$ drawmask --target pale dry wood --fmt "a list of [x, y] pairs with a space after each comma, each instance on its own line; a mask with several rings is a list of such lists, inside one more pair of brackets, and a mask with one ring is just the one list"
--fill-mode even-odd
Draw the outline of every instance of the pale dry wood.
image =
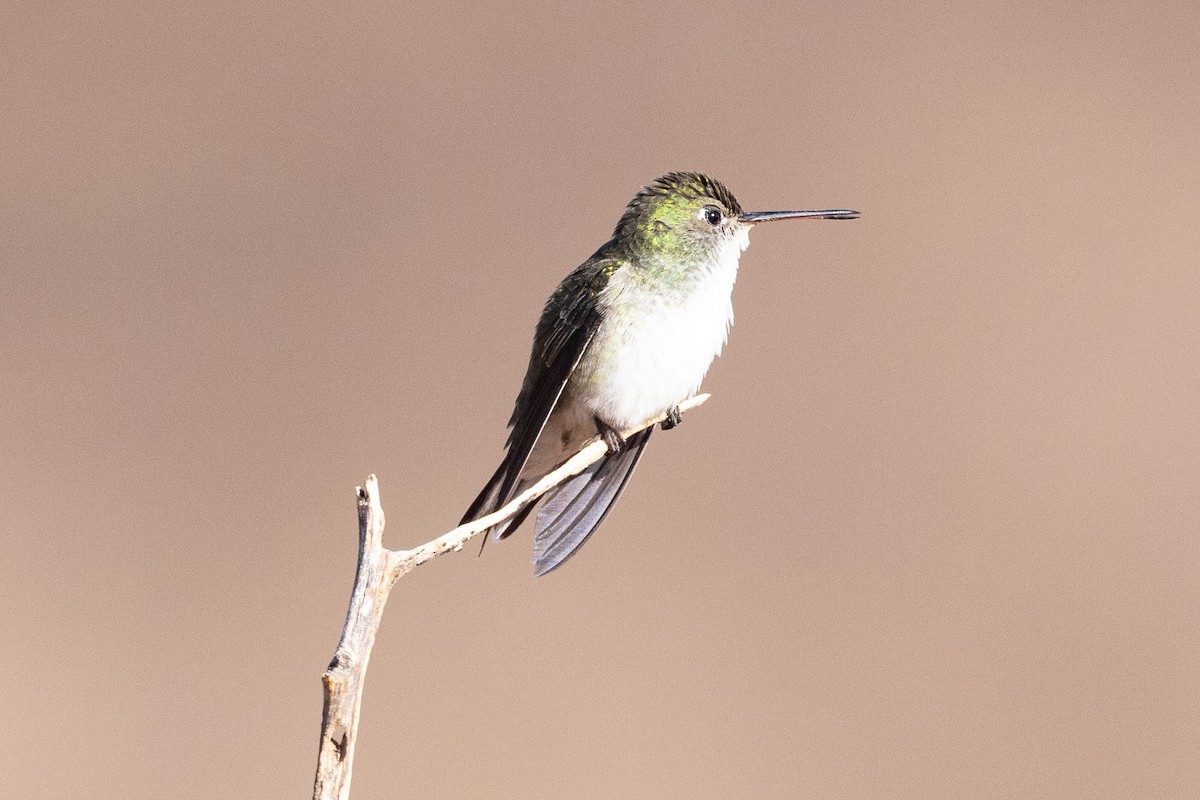
[[[586, 445], [581, 451], [496, 512], [460, 526], [412, 550], [392, 551], [382, 545], [384, 518], [376, 476], [370, 475], [363, 487], [358, 487], [359, 549], [356, 576], [342, 634], [334, 657], [323, 676], [324, 704], [320, 747], [313, 794], [314, 800], [346, 800], [349, 796], [353, 757], [366, 671], [378, 628], [392, 586], [401, 575], [443, 553], [461, 550], [470, 539], [513, 515], [551, 489], [600, 460], [607, 453], [607, 445], [599, 438]], [[710, 395], [702, 394], [681, 403], [678, 409], [683, 413], [702, 404]], [[638, 427], [621, 432], [625, 438], [663, 421], [666, 415], [661, 415]]]

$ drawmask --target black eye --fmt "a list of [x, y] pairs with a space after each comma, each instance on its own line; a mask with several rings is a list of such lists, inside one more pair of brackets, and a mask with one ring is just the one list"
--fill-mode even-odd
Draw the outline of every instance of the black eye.
[[721, 212], [716, 206], [706, 206], [703, 211], [705, 220], [714, 227], [720, 224], [721, 218]]

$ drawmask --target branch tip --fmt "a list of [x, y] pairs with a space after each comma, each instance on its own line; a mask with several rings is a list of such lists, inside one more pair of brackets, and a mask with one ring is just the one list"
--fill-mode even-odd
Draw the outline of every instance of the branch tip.
[[[604, 457], [608, 449], [604, 440], [596, 439], [496, 512], [460, 526], [430, 542], [410, 550], [391, 551], [382, 546], [384, 519], [377, 477], [372, 473], [362, 486], [356, 486], [360, 541], [358, 568], [341, 639], [327, 671], [321, 676], [325, 697], [322, 725], [322, 737], [313, 794], [314, 800], [343, 800], [348, 796], [363, 680], [388, 593], [398, 577], [443, 552], [461, 551], [468, 540], [516, 514], [523, 506], [537, 501], [546, 492]], [[710, 396], [703, 393], [679, 404], [678, 412], [685, 412], [702, 404]], [[665, 413], [621, 434], [627, 438], [666, 419]]]

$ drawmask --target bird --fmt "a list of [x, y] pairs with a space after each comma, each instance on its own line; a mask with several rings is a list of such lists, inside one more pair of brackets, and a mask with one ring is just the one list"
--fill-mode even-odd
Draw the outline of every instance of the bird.
[[[539, 577], [559, 567], [587, 541], [620, 497], [645, 449], [654, 426], [625, 438], [620, 434], [665, 413], [661, 428], [669, 431], [682, 421], [678, 405], [696, 394], [711, 364], [725, 346], [733, 319], [732, 294], [741, 254], [747, 247], [753, 225], [783, 219], [856, 219], [860, 212], [845, 209], [745, 212], [727, 186], [703, 173], [670, 172], [642, 188], [627, 205], [610, 239], [563, 279], [547, 300], [537, 324], [527, 370], [508, 425], [511, 430], [502, 462], [463, 516], [464, 524], [496, 511], [577, 452], [590, 439], [598, 435], [606, 442], [607, 454], [584, 471], [547, 492], [535, 520], [533, 570]], [[494, 539], [505, 539], [517, 530], [538, 502], [534, 501], [489, 530]]]

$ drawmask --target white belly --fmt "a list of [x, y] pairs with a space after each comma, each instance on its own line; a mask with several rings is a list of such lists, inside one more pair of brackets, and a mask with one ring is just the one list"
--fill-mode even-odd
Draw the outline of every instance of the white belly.
[[592, 413], [619, 430], [640, 424], [645, 420], [662, 413], [696, 393], [713, 359], [721, 352], [733, 319], [731, 295], [737, 268], [737, 256], [718, 265], [683, 297], [648, 289], [618, 274], [606, 289], [607, 314], [571, 381], [571, 391]]

